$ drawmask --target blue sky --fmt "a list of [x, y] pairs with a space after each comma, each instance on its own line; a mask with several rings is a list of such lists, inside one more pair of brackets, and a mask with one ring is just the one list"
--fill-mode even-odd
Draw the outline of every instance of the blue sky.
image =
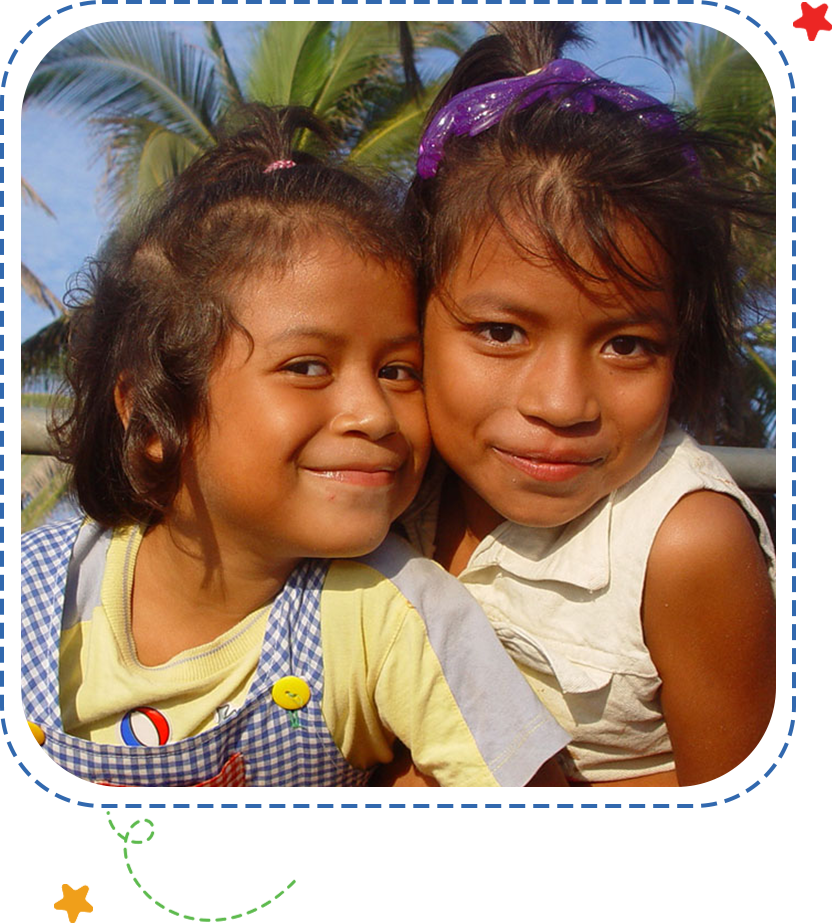
[[[53, 220], [33, 206], [24, 206], [22, 225], [22, 259], [58, 297], [62, 296], [72, 275], [82, 266], [84, 259], [94, 253], [107, 230], [99, 186], [104, 166], [95, 156], [95, 146], [85, 126], [73, 122], [53, 109], [28, 107], [22, 117], [22, 174], [57, 216]], [[663, 100], [685, 97], [687, 89], [681, 72], [671, 74], [644, 53], [626, 22], [607, 22], [587, 25], [595, 44], [574, 54], [605, 77], [640, 87]], [[233, 63], [244, 61], [254, 23], [218, 23]], [[50, 320], [47, 313], [24, 295], [22, 307], [22, 339], [26, 338]], [[190, 41], [201, 42], [202, 27], [200, 23], [174, 24]]]

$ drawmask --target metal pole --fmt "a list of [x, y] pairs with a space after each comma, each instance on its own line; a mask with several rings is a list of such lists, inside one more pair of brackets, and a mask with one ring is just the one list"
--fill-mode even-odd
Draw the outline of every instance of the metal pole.
[[[704, 447], [725, 466], [739, 486], [745, 490], [765, 491], [774, 492], [776, 488], [775, 449], [724, 447]], [[21, 450], [23, 454], [42, 455], [53, 455], [54, 447], [47, 431], [48, 410], [40, 408], [22, 408], [22, 421]]]
[[21, 443], [21, 454], [38, 455], [54, 455], [54, 446], [47, 432], [47, 422], [49, 418], [49, 412], [43, 408], [27, 407], [22, 409]]

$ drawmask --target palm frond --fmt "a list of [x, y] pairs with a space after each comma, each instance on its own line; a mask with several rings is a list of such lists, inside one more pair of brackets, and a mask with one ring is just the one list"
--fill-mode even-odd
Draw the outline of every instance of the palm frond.
[[751, 342], [746, 341], [743, 345], [743, 351], [756, 368], [760, 374], [761, 381], [765, 382], [765, 393], [774, 396], [776, 383], [776, 375], [774, 367], [764, 357], [755, 345]]
[[49, 311], [53, 315], [64, 315], [65, 310], [60, 300], [25, 264], [21, 262], [21, 283], [23, 290], [35, 303]]
[[137, 118], [112, 117], [107, 119], [95, 120], [92, 124], [92, 131], [101, 138], [100, 151], [105, 162], [105, 205], [118, 214], [125, 214], [131, 207], [182, 171], [190, 162], [209, 146], [196, 143], [191, 139], [173, 132], [153, 121]]
[[204, 25], [207, 45], [214, 58], [216, 66], [216, 71], [224, 92], [224, 102], [223, 109], [239, 106], [244, 100], [242, 91], [235, 73], [229, 61], [224, 43], [214, 21], [206, 21]]
[[54, 219], [56, 216], [49, 207], [40, 197], [31, 185], [25, 178], [21, 177], [21, 196], [24, 203], [34, 205], [39, 208], [50, 217]]
[[68, 114], [83, 118], [116, 115], [130, 115], [159, 122], [173, 130], [203, 142], [211, 139], [221, 100], [212, 59], [203, 50], [184, 42], [176, 32], [161, 23], [147, 22], [115, 22], [96, 25], [68, 37], [48, 53], [35, 70], [26, 91], [26, 102], [52, 103]]
[[137, 172], [139, 183], [138, 195], [143, 195], [146, 190], [154, 190], [181, 172], [202, 151], [189, 140], [174, 133], [163, 127], [154, 126], [141, 151]]
[[631, 25], [634, 33], [644, 48], [653, 51], [665, 66], [672, 67], [683, 60], [684, 43], [690, 32], [690, 25], [686, 23], [651, 21], [633, 21]]
[[[740, 167], [733, 179], [752, 189], [773, 195], [776, 163], [776, 122], [773, 98], [767, 79], [754, 58], [728, 35], [704, 31], [696, 45], [687, 50], [686, 68], [694, 106], [701, 124], [706, 129], [732, 143]], [[775, 250], [769, 243], [774, 231], [773, 217], [764, 225], [765, 237], [752, 228], [738, 228], [736, 236], [737, 251], [743, 271], [741, 282], [746, 300], [751, 304], [761, 298], [765, 301], [774, 288], [775, 270]]]
[[[736, 162], [732, 180], [751, 189], [772, 194], [774, 189], [776, 152], [774, 103], [767, 80], [754, 58], [727, 35], [706, 30], [686, 53], [686, 69], [694, 106], [701, 125], [711, 133], [732, 142]], [[722, 420], [715, 432], [716, 439], [724, 444], [759, 446], [771, 444], [775, 435], [776, 383], [774, 361], [776, 353], [776, 329], [774, 321], [775, 251], [773, 245], [774, 215], [758, 228], [743, 226], [735, 227], [735, 256], [739, 269], [738, 281], [747, 327], [742, 333], [740, 361], [733, 378], [724, 389], [722, 399]]]
[[347, 96], [363, 83], [383, 73], [389, 74], [392, 70], [394, 59], [398, 53], [398, 45], [387, 23], [371, 22], [352, 22], [346, 30], [336, 36], [333, 48], [328, 72], [318, 91], [313, 108], [322, 118], [336, 111]]
[[24, 455], [21, 459], [22, 469], [21, 492], [21, 530], [27, 531], [44, 523], [57, 505], [67, 493], [70, 472], [68, 467], [50, 456], [30, 456]]
[[62, 374], [67, 345], [68, 324], [66, 315], [62, 315], [25, 340], [21, 345], [21, 371], [24, 382]]
[[382, 111], [369, 119], [361, 136], [350, 152], [349, 159], [353, 163], [378, 167], [404, 174], [412, 172], [424, 119], [431, 104], [442, 83], [441, 79], [429, 85], [419, 96], [402, 99], [387, 112]]
[[326, 75], [330, 56], [332, 23], [323, 22], [294, 21], [290, 22], [270, 22], [258, 31], [256, 44], [251, 57], [251, 66], [246, 86], [246, 97], [271, 105], [286, 105], [291, 104], [311, 106], [314, 102], [317, 87]]
[[33, 497], [49, 485], [52, 480], [61, 470], [63, 466], [55, 457], [47, 455], [27, 456], [30, 461], [21, 472], [21, 495]]
[[[417, 95], [422, 89], [422, 83], [416, 65], [414, 37], [409, 23], [401, 21], [397, 24], [399, 53], [401, 59], [405, 88], [405, 92], [409, 95]], [[391, 23], [394, 28], [397, 26]]]
[[464, 52], [483, 32], [482, 24], [465, 22], [431, 21], [409, 22], [414, 39], [414, 45], [417, 50], [428, 48], [448, 52], [459, 58]]
[[689, 49], [686, 59], [688, 79], [692, 90], [694, 106], [705, 128], [717, 130], [737, 141], [746, 143], [763, 142], [768, 146], [774, 142], [773, 120], [774, 114], [772, 93], [764, 73], [750, 53], [728, 36], [720, 33], [702, 35], [697, 46]]

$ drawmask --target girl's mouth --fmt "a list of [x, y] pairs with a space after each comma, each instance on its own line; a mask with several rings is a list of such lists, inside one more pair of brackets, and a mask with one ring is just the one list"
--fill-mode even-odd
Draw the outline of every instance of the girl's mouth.
[[396, 470], [388, 468], [357, 468], [317, 469], [308, 468], [309, 473], [322, 478], [342, 483], [365, 487], [389, 487], [395, 482]]
[[565, 481], [578, 476], [597, 466], [603, 461], [602, 457], [593, 457], [583, 456], [571, 453], [565, 453], [561, 456], [521, 455], [513, 453], [495, 446], [493, 449], [498, 458], [508, 465], [539, 481], [554, 482]]

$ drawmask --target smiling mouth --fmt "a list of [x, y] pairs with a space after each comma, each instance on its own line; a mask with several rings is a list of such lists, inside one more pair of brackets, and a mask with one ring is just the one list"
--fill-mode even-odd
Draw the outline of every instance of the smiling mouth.
[[562, 456], [527, 455], [519, 455], [494, 446], [493, 449], [498, 458], [513, 468], [539, 481], [556, 482], [564, 481], [577, 477], [598, 466], [603, 462], [603, 457], [587, 457], [566, 454]]
[[309, 468], [305, 469], [312, 475], [331, 481], [365, 487], [384, 487], [391, 486], [395, 481], [398, 468], [386, 467], [382, 468], [368, 467], [355, 467], [351, 468], [319, 469]]

